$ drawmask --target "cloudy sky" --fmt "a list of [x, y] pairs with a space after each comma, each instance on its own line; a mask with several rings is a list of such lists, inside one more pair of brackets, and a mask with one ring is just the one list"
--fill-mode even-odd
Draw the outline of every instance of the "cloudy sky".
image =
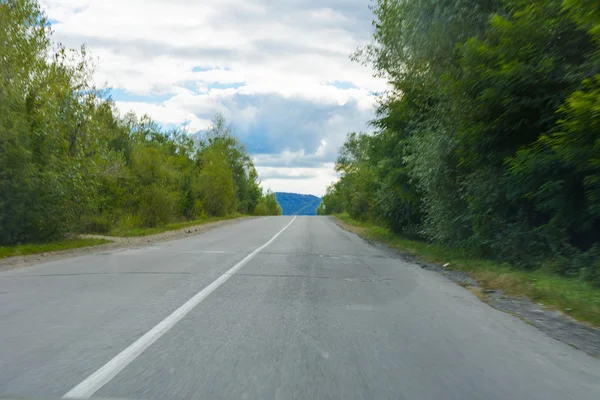
[[369, 42], [372, 30], [368, 0], [43, 0], [42, 4], [53, 26], [55, 40], [73, 48], [85, 42], [97, 61], [96, 81], [99, 85], [111, 88], [112, 96], [120, 110], [148, 114], [167, 127], [184, 125], [190, 133], [206, 128], [216, 113], [220, 112], [235, 125], [237, 134], [253, 156], [264, 187], [274, 190], [320, 195], [324, 194], [326, 186], [337, 179], [333, 167], [337, 151], [349, 131], [368, 131], [366, 124], [374, 115], [375, 93], [385, 90], [385, 84], [373, 77], [369, 69], [348, 59], [357, 46]]

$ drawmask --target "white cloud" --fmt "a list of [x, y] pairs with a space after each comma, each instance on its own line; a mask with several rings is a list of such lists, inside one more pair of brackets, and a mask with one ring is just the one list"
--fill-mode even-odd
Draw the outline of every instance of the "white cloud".
[[324, 195], [327, 187], [338, 179], [338, 176], [333, 169], [333, 165], [325, 164], [325, 166], [317, 168], [284, 168], [262, 167], [256, 167], [262, 179], [262, 186], [266, 189], [270, 189], [276, 192], [278, 191], [289, 192], [290, 184], [293, 185], [293, 192], [304, 194], [312, 194], [320, 197]]
[[[42, 4], [53, 23], [55, 39], [75, 48], [85, 42], [98, 60], [96, 82], [138, 97], [134, 100], [116, 98], [119, 110], [147, 113], [160, 122], [167, 124], [189, 123], [188, 130], [203, 129], [216, 112], [221, 112], [237, 126], [241, 137], [262, 162], [279, 163], [286, 161], [288, 167], [328, 169], [328, 174], [320, 173], [307, 180], [281, 178], [264, 180], [265, 184], [288, 191], [310, 190], [322, 194], [329, 179], [336, 179], [331, 167], [321, 167], [319, 163], [332, 161], [347, 132], [365, 130], [367, 121], [374, 117], [375, 100], [371, 93], [385, 90], [385, 83], [373, 77], [370, 70], [349, 60], [349, 55], [360, 45], [370, 40], [371, 16], [367, 1], [321, 0], [43, 0]], [[347, 83], [346, 89], [335, 85], [335, 81]]]
[[211, 125], [211, 121], [198, 118], [197, 116], [184, 110], [163, 105], [158, 105], [140, 102], [122, 102], [116, 101], [115, 105], [122, 115], [130, 111], [134, 112], [140, 116], [145, 114], [150, 115], [155, 119], [165, 124], [175, 125], [178, 126], [184, 124], [187, 131], [191, 133], [206, 129]]

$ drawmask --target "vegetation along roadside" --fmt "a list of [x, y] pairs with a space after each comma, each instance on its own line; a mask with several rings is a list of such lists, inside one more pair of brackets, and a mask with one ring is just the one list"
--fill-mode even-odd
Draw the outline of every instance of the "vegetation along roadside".
[[249, 217], [241, 214], [237, 214], [228, 216], [208, 218], [169, 224], [160, 227], [150, 228], [136, 228], [121, 231], [113, 230], [108, 235], [88, 234], [81, 234], [73, 237], [46, 243], [40, 243], [6, 246], [0, 246], [0, 259], [7, 259], [11, 257], [19, 257], [40, 254], [44, 256], [53, 256], [55, 252], [63, 252], [69, 250], [91, 248], [111, 244], [109, 247], [119, 247], [125, 245], [136, 245], [174, 239], [201, 232], [221, 225], [221, 223]]
[[70, 49], [52, 40], [52, 28], [37, 0], [16, 0], [8, 2], [0, 1], [0, 68], [3, 72], [0, 81], [0, 238], [1, 253], [5, 256], [79, 247], [99, 243], [86, 239], [72, 239], [84, 234], [131, 236], [146, 235], [241, 215], [281, 215], [274, 193], [263, 190], [251, 156], [236, 135], [234, 127], [219, 113], [207, 129], [191, 132], [188, 127], [168, 129], [146, 116], [119, 112], [108, 91], [94, 85], [94, 65], [86, 48]]
[[380, 95], [371, 132], [350, 132], [335, 163], [340, 179], [329, 187], [317, 213], [338, 215], [363, 230], [364, 234], [428, 261], [449, 264], [451, 268], [469, 273], [487, 288], [499, 288], [509, 294], [523, 295], [587, 322], [600, 325], [600, 81], [600, 14], [597, 0], [517, 0], [401, 1], [375, 0], [371, 6], [375, 16], [373, 40], [354, 54], [355, 60], [373, 66], [376, 75], [386, 80], [390, 89]]
[[0, 246], [0, 259], [10, 257], [31, 255], [34, 254], [41, 254], [51, 252], [96, 246], [112, 242], [110, 240], [99, 238], [70, 238], [62, 240], [46, 243], [5, 246]]

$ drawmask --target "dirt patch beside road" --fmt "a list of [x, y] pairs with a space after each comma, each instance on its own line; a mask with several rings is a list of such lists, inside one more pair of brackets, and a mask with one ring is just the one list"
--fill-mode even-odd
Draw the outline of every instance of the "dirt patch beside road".
[[116, 249], [135, 247], [147, 246], [155, 243], [178, 239], [199, 234], [206, 231], [220, 227], [231, 225], [254, 217], [242, 217], [240, 218], [218, 221], [165, 232], [154, 235], [138, 237], [117, 237], [97, 235], [79, 235], [83, 238], [96, 238], [109, 240], [112, 242], [103, 245], [52, 252], [22, 256], [9, 257], [0, 259], [0, 271], [29, 266], [47, 262], [76, 257], [82, 255]]

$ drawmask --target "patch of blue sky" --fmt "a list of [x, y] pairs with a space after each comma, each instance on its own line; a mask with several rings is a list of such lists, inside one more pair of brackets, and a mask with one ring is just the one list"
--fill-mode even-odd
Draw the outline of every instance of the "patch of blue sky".
[[205, 72], [210, 71], [216, 68], [212, 67], [206, 67], [200, 66], [196, 66], [192, 68], [192, 72]]
[[339, 89], [345, 90], [352, 89], [357, 89], [358, 87], [352, 83], [347, 81], [331, 81], [333, 82], [329, 82], [328, 84], [335, 87]]
[[189, 80], [184, 82], [183, 82], [182, 86], [186, 89], [192, 92], [197, 94], [201, 93], [205, 93], [209, 90], [214, 89], [238, 89], [246, 84], [242, 82], [230, 83], [218, 83], [218, 82], [207, 84], [205, 84], [201, 81]]
[[225, 67], [227, 68], [224, 68], [216, 66], [212, 65], [214, 66], [196, 66], [192, 68], [192, 72], [206, 72], [214, 70], [222, 70], [229, 71], [232, 69]]
[[164, 131], [170, 131], [177, 130], [182, 127], [183, 124], [166, 123], [158, 122], [158, 123]]
[[237, 89], [243, 86], [245, 86], [245, 83], [241, 82], [236, 82], [238, 83], [212, 83], [207, 85], [208, 90], [213, 89]]
[[201, 92], [201, 90], [199, 90], [199, 87], [197, 81], [189, 81], [189, 80], [183, 82], [182, 87], [190, 91], [191, 92], [196, 93], [196, 94]]
[[[158, 125], [161, 128], [162, 132], [167, 132], [167, 133], [175, 131], [180, 131], [178, 132], [185, 131], [186, 126], [190, 122], [186, 121], [182, 121], [181, 123], [168, 123], [157, 121], [155, 121]], [[189, 132], [192, 133], [194, 132]]]
[[152, 104], [162, 103], [173, 97], [173, 94], [161, 95], [137, 95], [126, 91], [121, 89], [110, 89], [109, 94], [113, 99], [115, 101], [127, 102], [131, 102], [154, 103]]

